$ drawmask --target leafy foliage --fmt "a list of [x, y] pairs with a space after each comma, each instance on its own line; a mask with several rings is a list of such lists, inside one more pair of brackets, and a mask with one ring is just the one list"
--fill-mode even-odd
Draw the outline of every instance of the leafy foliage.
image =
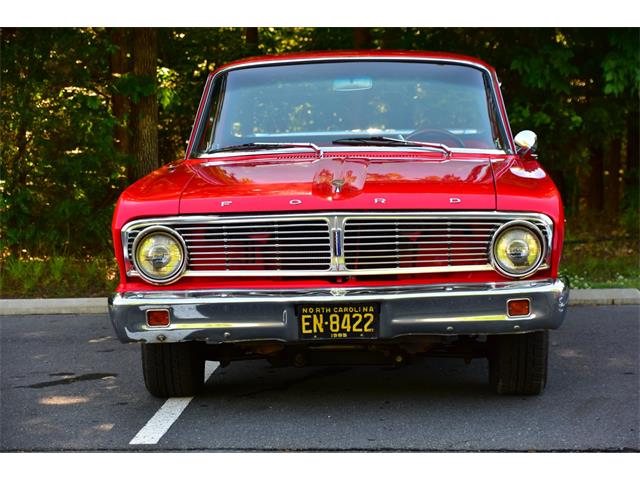
[[115, 151], [112, 139], [114, 120], [109, 110], [108, 79], [108, 63], [103, 52], [106, 46], [102, 37], [92, 29], [38, 30], [27, 29], [16, 32], [3, 32], [2, 94], [0, 132], [2, 140], [2, 197], [0, 201], [2, 246], [14, 250], [25, 249], [36, 252], [76, 253], [81, 249], [104, 251], [110, 242], [104, 232], [110, 220], [111, 206], [124, 185], [121, 179], [123, 161]]

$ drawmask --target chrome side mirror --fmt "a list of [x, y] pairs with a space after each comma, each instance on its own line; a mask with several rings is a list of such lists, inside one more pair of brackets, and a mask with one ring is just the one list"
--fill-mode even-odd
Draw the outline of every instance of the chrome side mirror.
[[517, 153], [520, 155], [524, 155], [530, 152], [534, 152], [537, 144], [537, 135], [533, 131], [525, 130], [520, 132], [515, 136], [514, 141], [517, 147]]

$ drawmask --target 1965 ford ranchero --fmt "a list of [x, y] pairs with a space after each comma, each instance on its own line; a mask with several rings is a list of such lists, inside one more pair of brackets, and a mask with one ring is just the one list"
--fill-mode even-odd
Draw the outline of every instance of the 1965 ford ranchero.
[[146, 387], [154, 396], [191, 396], [203, 386], [205, 360], [218, 360], [223, 367], [235, 360], [263, 358], [275, 365], [370, 363], [402, 364], [420, 356], [488, 357], [490, 383], [499, 394], [540, 394], [547, 378], [548, 330], [560, 327], [565, 313], [569, 290], [557, 277], [564, 232], [563, 206], [555, 185], [536, 160], [534, 134], [528, 130], [512, 137], [495, 70], [477, 59], [447, 54], [378, 51], [327, 53], [255, 58], [226, 65], [208, 77], [184, 160], [168, 164], [129, 187], [118, 201], [113, 222], [113, 239], [121, 275], [119, 287], [110, 302], [110, 316], [118, 336], [123, 342], [142, 342], [142, 363]]

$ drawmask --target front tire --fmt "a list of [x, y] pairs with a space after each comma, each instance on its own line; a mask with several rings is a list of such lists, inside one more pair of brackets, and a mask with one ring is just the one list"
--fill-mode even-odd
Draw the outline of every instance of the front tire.
[[142, 344], [142, 364], [145, 386], [152, 395], [162, 398], [173, 397], [187, 397], [195, 395], [204, 386], [204, 371], [205, 359], [198, 344], [190, 342], [180, 343], [156, 344], [157, 343]]
[[488, 337], [488, 348], [490, 384], [496, 393], [506, 395], [538, 395], [543, 392], [547, 381], [548, 361], [548, 331], [519, 334], [495, 335]]

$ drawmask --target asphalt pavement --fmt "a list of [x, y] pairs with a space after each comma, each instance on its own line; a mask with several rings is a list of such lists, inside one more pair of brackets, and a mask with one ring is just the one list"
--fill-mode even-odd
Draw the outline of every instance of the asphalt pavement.
[[[273, 368], [265, 361], [237, 362], [224, 369], [209, 364], [210, 376], [204, 392], [194, 398], [166, 401], [149, 396], [143, 385], [139, 345], [118, 343], [106, 315], [41, 315], [0, 317], [0, 451], [287, 451], [292, 450], [387, 451], [640, 451], [640, 416], [639, 381], [640, 305], [571, 307], [563, 327], [551, 333], [550, 376], [546, 391], [541, 397], [501, 397], [490, 392], [486, 360], [474, 360], [469, 366], [459, 359], [426, 359], [405, 367], [349, 367]], [[147, 443], [131, 441], [144, 435], [151, 428], [157, 437]]]

